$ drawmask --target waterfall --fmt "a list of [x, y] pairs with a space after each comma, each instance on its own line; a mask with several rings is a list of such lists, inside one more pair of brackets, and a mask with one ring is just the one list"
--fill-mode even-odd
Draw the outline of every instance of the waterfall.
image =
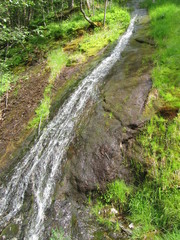
[[74, 135], [74, 127], [78, 122], [88, 101], [91, 99], [96, 90], [96, 86], [98, 82], [102, 81], [114, 64], [120, 57], [122, 52], [126, 46], [132, 34], [136, 17], [133, 17], [129, 26], [126, 32], [119, 40], [117, 45], [111, 54], [98, 65], [81, 83], [70, 97], [65, 102], [59, 110], [57, 114], [54, 118], [43, 131], [40, 137], [32, 148], [17, 165], [11, 178], [6, 187], [1, 186], [0, 201], [0, 226], [5, 226], [8, 221], [14, 217], [21, 209], [23, 205], [25, 193], [30, 183], [32, 187], [33, 200], [29, 224], [26, 228], [24, 239], [33, 240], [43, 239], [44, 224], [45, 218], [45, 212], [50, 205], [52, 196], [54, 192], [56, 182], [55, 179], [57, 175], [61, 173], [61, 166], [68, 147], [72, 140]]

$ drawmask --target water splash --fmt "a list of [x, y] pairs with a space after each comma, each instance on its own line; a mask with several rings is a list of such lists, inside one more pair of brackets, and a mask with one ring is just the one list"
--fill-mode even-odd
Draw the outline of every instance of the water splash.
[[61, 173], [61, 165], [66, 153], [67, 149], [73, 138], [73, 131], [75, 126], [78, 122], [88, 101], [91, 99], [95, 91], [95, 86], [104, 78], [115, 63], [120, 57], [122, 52], [126, 46], [132, 34], [136, 17], [135, 15], [132, 19], [128, 29], [124, 35], [119, 40], [117, 45], [109, 57], [105, 59], [95, 68], [91, 74], [86, 77], [67, 101], [63, 105], [59, 110], [57, 114], [44, 130], [40, 138], [19, 164], [15, 168], [14, 173], [6, 188], [1, 188], [0, 211], [0, 226], [4, 225], [20, 211], [24, 201], [25, 193], [30, 183], [32, 185], [33, 203], [32, 209], [33, 208], [29, 223], [26, 230], [24, 239], [31, 240], [35, 240], [42, 239], [44, 227], [45, 212], [51, 203], [51, 197], [54, 192], [56, 175]]

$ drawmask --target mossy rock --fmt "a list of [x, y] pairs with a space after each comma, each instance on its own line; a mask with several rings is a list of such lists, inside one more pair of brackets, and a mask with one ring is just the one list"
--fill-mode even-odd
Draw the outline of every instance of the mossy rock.
[[9, 225], [2, 231], [2, 232], [0, 236], [0, 238], [5, 239], [13, 239], [11, 238], [16, 237], [19, 231], [19, 226], [17, 224], [13, 224], [13, 223]]
[[71, 51], [72, 52], [78, 49], [79, 45], [79, 43], [83, 40], [80, 38], [78, 38], [74, 40], [69, 43], [67, 43], [63, 49], [66, 53], [67, 52]]

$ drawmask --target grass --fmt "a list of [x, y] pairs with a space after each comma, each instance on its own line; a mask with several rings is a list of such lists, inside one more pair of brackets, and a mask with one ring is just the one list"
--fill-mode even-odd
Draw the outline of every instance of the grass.
[[111, 183], [107, 185], [107, 189], [106, 192], [103, 197], [106, 203], [110, 203], [114, 206], [120, 210], [122, 207], [123, 209], [127, 201], [128, 195], [130, 194], [131, 190], [131, 188], [126, 185], [123, 181], [116, 180], [116, 181]]
[[[135, 195], [131, 197], [129, 205], [130, 219], [136, 225], [133, 237], [135, 239], [147, 238], [156, 239], [179, 239], [180, 218], [180, 214], [179, 210], [180, 206], [179, 177], [180, 162], [179, 158], [180, 154], [180, 135], [179, 131], [180, 123], [180, 117], [179, 113], [173, 120], [171, 116], [166, 119], [161, 116], [157, 113], [146, 126], [142, 134], [138, 138], [139, 144], [142, 146], [147, 166], [147, 174], [143, 183], [140, 183]], [[157, 0], [154, 4], [150, 1], [145, 1], [145, 4], [149, 9], [151, 20], [151, 35], [154, 39], [157, 46], [156, 52], [154, 58], [154, 67], [152, 76], [153, 80], [153, 88], [157, 89], [159, 93], [159, 97], [158, 101], [163, 109], [178, 109], [180, 106], [180, 68], [178, 61], [180, 54], [180, 6], [177, 0], [168, 0], [165, 2], [161, 0]]]
[[[107, 184], [107, 187], [106, 192], [102, 193], [100, 190], [100, 196], [96, 199], [96, 203], [92, 206], [92, 212], [96, 217], [97, 220], [100, 225], [104, 225], [106, 226], [108, 230], [119, 231], [120, 231], [119, 223], [119, 219], [116, 215], [118, 212], [118, 216], [119, 215], [125, 212], [129, 196], [132, 191], [132, 190], [131, 186], [127, 186], [124, 182], [123, 180], [115, 180], [117, 181]], [[93, 204], [92, 203], [89, 199], [89, 204]]]
[[[158, 239], [178, 239], [180, 224], [180, 214], [179, 210], [180, 206], [179, 177], [180, 162], [179, 158], [180, 154], [180, 135], [179, 131], [180, 123], [180, 114], [172, 120], [172, 118], [165, 119], [157, 113], [146, 126], [142, 134], [138, 138], [139, 144], [142, 146], [147, 166], [147, 174], [143, 183], [140, 183], [135, 195], [131, 197], [129, 205], [130, 219], [136, 225], [133, 237], [135, 239], [147, 238]], [[180, 80], [180, 71], [178, 61], [180, 53], [180, 6], [177, 1], [171, 0], [165, 2], [158, 0], [153, 5], [152, 1], [145, 1], [146, 6], [148, 7], [151, 19], [151, 35], [154, 39], [157, 46], [156, 52], [154, 57], [153, 82], [153, 88], [157, 89], [159, 93], [159, 97], [158, 101], [161, 102], [161, 107], [172, 109], [177, 109], [180, 105], [180, 90], [179, 86]]]
[[151, 34], [157, 44], [158, 48], [154, 57], [155, 67], [153, 71], [153, 86], [158, 89], [160, 96], [165, 104], [170, 106], [180, 108], [180, 102], [179, 100], [180, 96], [180, 67], [178, 63], [180, 54], [180, 24], [179, 26], [180, 18], [180, 6], [178, 0], [167, 0], [166, 2], [159, 0], [154, 4], [150, 1], [146, 1], [146, 5], [151, 10], [149, 10], [151, 18]]
[[[176, 114], [180, 105], [180, 68], [179, 64], [180, 48], [180, 5], [178, 0], [156, 0], [154, 4], [152, 0], [148, 0], [143, 3], [148, 9], [151, 19], [151, 29], [150, 33], [156, 44], [156, 50], [154, 56], [154, 67], [152, 75], [153, 85], [153, 89], [158, 90], [158, 99], [151, 106], [156, 106], [156, 113], [146, 125], [143, 130], [137, 138], [137, 141], [143, 152], [146, 168], [139, 162], [133, 163], [136, 170], [137, 177], [137, 181], [129, 195], [124, 201], [125, 205], [118, 203], [120, 208], [116, 207], [118, 214], [126, 213], [126, 218], [129, 222], [134, 224], [132, 239], [163, 239], [176, 240], [180, 238], [180, 194], [179, 190], [180, 178], [180, 131], [180, 114]], [[117, 198], [116, 202], [121, 201], [124, 195], [120, 190], [114, 191], [114, 186], [112, 183], [109, 190], [107, 186], [107, 192], [110, 193], [110, 198]], [[96, 208], [99, 209], [95, 211], [97, 218], [99, 218], [98, 213], [106, 206], [98, 202]], [[174, 111], [175, 115], [167, 112], [166, 119], [162, 114], [161, 109]], [[113, 205], [110, 200], [108, 204]]]
[[148, 172], [144, 182], [140, 184], [136, 193], [131, 199], [129, 204], [130, 210], [130, 220], [134, 222], [137, 227], [134, 233], [134, 238], [138, 238], [145, 237], [156, 230], [156, 234], [163, 235], [166, 231], [170, 234], [174, 234], [174, 231], [180, 227], [180, 213], [178, 209], [180, 208], [180, 193], [178, 189], [179, 183], [179, 175], [180, 163], [179, 159], [180, 151], [179, 143], [180, 137], [179, 129], [180, 125], [180, 116], [178, 116], [171, 122], [157, 116], [156, 115], [146, 127], [143, 135], [140, 135], [138, 140], [143, 148], [146, 161], [148, 165]]

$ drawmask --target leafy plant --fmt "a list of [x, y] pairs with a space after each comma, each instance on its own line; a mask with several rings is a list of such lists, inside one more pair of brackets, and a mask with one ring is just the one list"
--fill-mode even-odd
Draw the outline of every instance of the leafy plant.
[[58, 228], [54, 229], [53, 228], [50, 240], [70, 240], [70, 237], [66, 237], [64, 232], [63, 229], [59, 228], [61, 229], [56, 229]]
[[106, 192], [103, 196], [104, 199], [106, 203], [110, 203], [116, 207], [120, 209], [126, 204], [127, 200], [128, 197], [131, 192], [131, 187], [127, 186], [124, 182], [123, 180], [116, 180], [116, 181], [111, 183], [107, 185], [107, 189]]

